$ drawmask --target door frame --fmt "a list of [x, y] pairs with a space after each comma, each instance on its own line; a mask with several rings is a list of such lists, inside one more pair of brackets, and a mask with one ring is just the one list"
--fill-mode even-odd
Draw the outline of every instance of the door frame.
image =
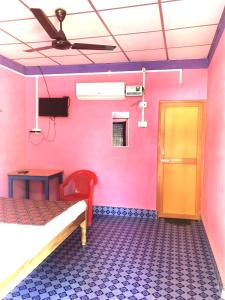
[[[159, 100], [158, 121], [158, 135], [157, 158], [157, 197], [156, 201], [157, 217], [172, 217], [161, 213], [160, 210], [162, 206], [162, 196], [163, 176], [163, 172], [162, 163], [160, 163], [161, 155], [161, 144], [163, 137], [164, 132], [160, 135], [161, 130], [162, 118], [162, 112], [165, 106], [191, 106], [191, 104], [197, 105], [201, 108], [202, 112], [199, 117], [200, 117], [199, 121], [200, 127], [199, 125], [198, 131], [202, 133], [197, 135], [202, 139], [197, 141], [199, 146], [198, 148], [196, 160], [197, 160], [197, 178], [196, 193], [197, 197], [196, 206], [196, 214], [193, 218], [188, 215], [183, 215], [183, 218], [188, 219], [192, 219], [199, 220], [201, 215], [201, 204], [203, 177], [203, 161], [205, 133], [205, 118], [206, 100], [201, 99], [201, 100]], [[174, 218], [181, 218], [180, 215], [174, 215]]]

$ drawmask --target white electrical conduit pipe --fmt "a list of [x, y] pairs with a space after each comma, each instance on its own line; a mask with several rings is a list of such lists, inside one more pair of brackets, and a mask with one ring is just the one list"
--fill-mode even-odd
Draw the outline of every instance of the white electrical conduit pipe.
[[[44, 74], [45, 77], [49, 77], [72, 76], [81, 76], [100, 75], [105, 75], [124, 74], [135, 74], [142, 73], [144, 68], [141, 69], [143, 70], [131, 71], [111, 71], [111, 70], [103, 72], [77, 73], [69, 73], [51, 74]], [[182, 69], [162, 69], [160, 70], [145, 70], [145, 73], [151, 73], [170, 72], [178, 72], [179, 74], [179, 82], [181, 85], [182, 81]], [[20, 74], [23, 75], [25, 77], [40, 77], [44, 76], [42, 74], [38, 75], [26, 75]]]
[[148, 70], [147, 72], [145, 68], [142, 68], [142, 73], [143, 75], [142, 80], [143, 92], [142, 97], [142, 101], [139, 103], [141, 108], [141, 120], [142, 121], [138, 122], [138, 127], [147, 127], [147, 121], [144, 120], [144, 113], [145, 109], [147, 106], [147, 102], [145, 102], [144, 93], [145, 95], [145, 73], [148, 72], [148, 73], [153, 72], [153, 73], [158, 72], [179, 72], [179, 82], [181, 85], [182, 81], [182, 69], [178, 69], [164, 70]]
[[[147, 121], [144, 120], [144, 118], [145, 102], [144, 94], [145, 90], [145, 74], [148, 73], [172, 72], [178, 72], [179, 74], [179, 82], [181, 85], [182, 81], [182, 69], [172, 69], [152, 70], [147, 70], [143, 67], [141, 71], [117, 71], [113, 72], [109, 70], [110, 71], [104, 72], [83, 73], [75, 73], [51, 74], [47, 74], [43, 75], [46, 77], [59, 76], [70, 76], [99, 75], [106, 74], [110, 75], [117, 74], [134, 74], [141, 73], [143, 74], [142, 81], [143, 90], [142, 101], [139, 103], [142, 103], [141, 110], [141, 120], [142, 121], [138, 122], [138, 127], [147, 127]], [[38, 128], [38, 77], [43, 77], [42, 73], [41, 75], [25, 75], [25, 77], [35, 77], [36, 81], [36, 126], [29, 132], [36, 133], [40, 133], [41, 131], [42, 130]]]
[[[102, 72], [98, 72], [80, 73], [70, 73], [52, 74], [44, 74], [45, 77], [49, 77], [56, 76], [56, 77], [61, 76], [79, 76], [96, 75], [109, 74], [107, 75], [114, 74], [129, 74], [140, 73], [143, 71], [117, 71], [113, 72], [109, 70], [110, 71]], [[146, 73], [157, 72], [179, 72], [179, 82], [181, 85], [182, 81], [182, 69], [162, 69], [160, 70], [145, 70]], [[0, 65], [0, 67], [1, 67], [15, 73], [24, 77], [40, 77], [44, 76], [42, 74], [38, 75], [25, 75], [19, 72], [9, 68], [3, 65]]]
[[142, 80], [142, 88], [143, 86], [142, 101], [139, 103], [142, 103], [141, 108], [141, 122], [139, 122], [139, 127], [147, 127], [147, 121], [146, 123], [144, 119], [145, 103], [146, 103], [145, 100], [144, 96], [145, 92], [145, 72], [146, 72], [145, 68], [142, 68], [142, 75], [143, 73]]
[[39, 100], [38, 95], [38, 76], [36, 76], [35, 79], [35, 128], [34, 128], [31, 130], [30, 131], [31, 133], [38, 134], [42, 131], [41, 130], [38, 125], [38, 113], [39, 109], [38, 104], [38, 98]]
[[[141, 71], [117, 71], [113, 72], [109, 70], [110, 71], [102, 72], [81, 73], [71, 73], [51, 74], [44, 74], [45, 77], [51, 77], [56, 76], [54, 77], [65, 76], [82, 76], [109, 74], [107, 75], [120, 74], [130, 74], [141, 73], [142, 71], [143, 77], [143, 87], [145, 90], [145, 73], [149, 73], [172, 72], [178, 72], [179, 74], [179, 82], [181, 85], [182, 81], [182, 69], [171, 69], [151, 70], [147, 70], [143, 67]], [[38, 126], [38, 77], [43, 77], [43, 75], [42, 74], [38, 75], [25, 75], [17, 71], [15, 71], [3, 65], [0, 65], [1, 67], [18, 74], [24, 77], [35, 77], [36, 83], [36, 102], [35, 123], [35, 128], [34, 128], [29, 132], [34, 133], [39, 133], [42, 131], [41, 130]], [[146, 127], [148, 122], [144, 121], [144, 111], [145, 107], [144, 106], [145, 101], [144, 98], [144, 94], [143, 92], [142, 101], [142, 115], [140, 127]], [[145, 122], [147, 123], [143, 126], [142, 126]]]

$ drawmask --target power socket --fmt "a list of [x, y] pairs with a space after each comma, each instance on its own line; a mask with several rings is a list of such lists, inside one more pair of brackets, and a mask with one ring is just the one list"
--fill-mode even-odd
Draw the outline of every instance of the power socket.
[[146, 128], [147, 126], [147, 121], [139, 121], [138, 123], [138, 127], [141, 128]]
[[139, 107], [142, 108], [147, 108], [147, 102], [146, 101], [142, 101], [140, 102], [139, 103]]

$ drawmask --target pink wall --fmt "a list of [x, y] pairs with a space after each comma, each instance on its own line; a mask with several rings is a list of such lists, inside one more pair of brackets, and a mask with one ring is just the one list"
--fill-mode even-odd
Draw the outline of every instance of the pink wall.
[[[94, 204], [98, 205], [152, 209], [156, 209], [156, 170], [157, 140], [158, 112], [159, 100], [173, 100], [206, 99], [207, 73], [206, 69], [198, 70], [183, 70], [183, 84], [178, 83], [178, 73], [146, 73], [146, 97], [148, 104], [146, 111], [146, 119], [148, 123], [148, 128], [137, 128], [137, 122], [141, 120], [141, 112], [135, 104], [140, 98], [136, 97], [127, 98], [123, 101], [77, 101], [75, 94], [75, 82], [86, 82], [123, 81], [127, 84], [142, 84], [142, 78], [139, 74], [105, 75], [79, 76], [46, 77], [47, 82], [51, 96], [60, 96], [69, 95], [71, 100], [70, 113], [69, 118], [56, 118], [56, 136], [54, 142], [49, 143], [45, 141], [38, 145], [31, 144], [39, 142], [40, 136], [32, 136], [30, 142], [27, 135], [26, 151], [27, 155], [27, 167], [38, 168], [64, 169], [66, 176], [75, 170], [85, 168], [95, 171], [99, 179], [94, 198]], [[130, 112], [129, 147], [121, 148], [115, 148], [111, 147], [112, 112], [125, 111]], [[27, 131], [34, 126], [35, 105], [34, 78], [28, 78], [26, 84], [26, 121]], [[32, 198], [41, 197], [38, 193], [43, 188], [41, 184], [34, 183], [32, 187]], [[39, 124], [45, 134], [47, 133], [48, 118], [40, 117]], [[46, 88], [42, 78], [39, 85], [39, 96], [47, 96]], [[51, 198], [58, 197], [53, 186]]]
[[[2, 67], [0, 67], [0, 93], [1, 97], [0, 104], [0, 108], [3, 112], [0, 112], [0, 126], [1, 130], [0, 147], [0, 196], [7, 196], [7, 172], [23, 167], [25, 162], [25, 79], [24, 77]], [[21, 186], [17, 191], [18, 193], [21, 189]]]
[[209, 240], [220, 271], [224, 286], [225, 286], [225, 192], [224, 188], [225, 184], [225, 158], [224, 154], [225, 146], [225, 55], [225, 32], [223, 34], [208, 70], [208, 95], [206, 129], [205, 158], [205, 164], [204, 193], [204, 197], [202, 205], [202, 216]]
[[[174, 100], [207, 99], [207, 69], [183, 70], [183, 84], [178, 84], [178, 73], [156, 73], [146, 74], [146, 99], [148, 103], [148, 107], [145, 112], [145, 118], [148, 122], [148, 128], [137, 128], [137, 123], [141, 118], [141, 114], [136, 103], [140, 98], [127, 98], [123, 101], [77, 101], [75, 94], [75, 82], [86, 82], [123, 81], [127, 84], [141, 84], [142, 80], [141, 76], [137, 74], [82, 76], [68, 76], [46, 77], [51, 96], [70, 95], [71, 102], [69, 118], [56, 118], [56, 135], [53, 142], [43, 141], [39, 144], [41, 136], [28, 135], [29, 130], [35, 126], [35, 78], [26, 78], [0, 67], [0, 94], [5, 96], [1, 98], [0, 113], [1, 134], [0, 145], [0, 196], [7, 196], [7, 173], [11, 170], [25, 167], [34, 168], [42, 168], [63, 169], [66, 176], [77, 169], [86, 168], [95, 171], [98, 176], [99, 181], [94, 197], [94, 204], [99, 205], [156, 209], [156, 168], [158, 117], [159, 100]], [[225, 36], [224, 33], [208, 71], [208, 94], [205, 157], [204, 197], [202, 204], [202, 218], [224, 283], [225, 285], [225, 217], [224, 187], [225, 177], [224, 141], [225, 125], [225, 103], [224, 90], [225, 65], [224, 54]], [[130, 111], [129, 132], [129, 147], [121, 148], [113, 148], [111, 144], [112, 112], [117, 111]], [[32, 183], [31, 188], [32, 192], [31, 198], [42, 198], [43, 187], [41, 183]], [[48, 118], [43, 117], [39, 119], [39, 124], [45, 136], [48, 128]], [[39, 83], [39, 96], [48, 96], [44, 83], [40, 78]], [[51, 198], [59, 198], [55, 181], [50, 188]], [[23, 188], [22, 183], [15, 183], [16, 196], [23, 196]], [[53, 135], [53, 130], [50, 130], [50, 139]]]

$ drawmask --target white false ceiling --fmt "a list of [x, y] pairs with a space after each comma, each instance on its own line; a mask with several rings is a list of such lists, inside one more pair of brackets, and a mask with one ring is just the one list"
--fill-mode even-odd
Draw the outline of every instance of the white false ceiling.
[[[26, 66], [91, 64], [165, 60], [196, 59], [207, 57], [215, 35], [217, 27], [224, 9], [224, 0], [94, 0], [54, 0], [50, 1], [44, 0], [6, 0], [0, 11], [0, 54], [14, 61]], [[113, 51], [87, 50], [62, 50], [50, 49], [28, 53], [23, 50], [51, 45], [51, 39], [32, 13], [29, 8], [39, 8], [43, 10], [57, 29], [59, 29], [59, 23], [55, 16], [55, 9], [61, 7], [67, 11], [67, 15], [63, 23], [63, 29], [70, 43], [88, 43], [112, 45], [117, 46]]]

